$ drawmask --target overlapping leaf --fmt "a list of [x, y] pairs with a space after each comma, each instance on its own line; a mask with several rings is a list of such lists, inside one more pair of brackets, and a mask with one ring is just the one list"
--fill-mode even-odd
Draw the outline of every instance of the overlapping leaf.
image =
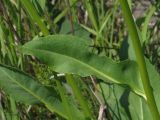
[[[135, 94], [131, 91], [128, 89], [126, 89], [117, 85], [111, 85], [102, 83], [100, 84], [105, 97], [106, 102], [107, 102], [110, 113], [113, 119], [118, 120], [118, 119], [127, 120], [152, 120], [152, 117], [145, 99]], [[160, 76], [151, 63], [146, 59], [147, 70], [148, 70], [150, 80], [151, 84], [153, 87], [154, 94], [159, 111], [160, 109], [160, 101], [159, 103], [160, 96], [160, 92], [159, 94], [160, 89], [159, 84], [160, 86]]]
[[33, 55], [35, 56], [48, 65], [54, 68], [56, 72], [65, 73], [70, 73], [77, 74], [81, 76], [85, 76], [94, 75], [101, 79], [105, 81], [108, 81], [120, 84], [126, 84], [128, 85], [137, 93], [144, 96], [143, 91], [137, 84], [139, 80], [138, 71], [136, 66], [135, 64], [137, 63], [130, 61], [125, 61], [118, 63], [113, 62], [112, 60], [106, 57], [100, 57], [95, 55], [90, 52], [89, 51], [89, 46], [90, 42], [86, 40], [82, 39], [78, 37], [65, 35], [52, 35], [46, 37], [38, 38], [38, 40], [34, 40], [25, 44], [22, 48], [23, 53]]
[[[145, 100], [141, 97], [135, 94], [130, 91], [126, 94], [126, 89], [123, 88], [118, 86], [115, 86], [113, 91], [110, 90], [110, 93], [105, 92], [106, 98], [111, 109], [114, 111], [113, 115], [114, 119], [116, 116], [119, 118], [126, 120], [136, 120], [134, 119], [143, 120], [152, 120], [152, 118], [151, 113]], [[151, 64], [147, 58], [145, 59], [147, 68], [151, 85], [152, 86], [154, 95], [158, 109], [160, 110], [160, 101], [159, 103], [160, 96], [160, 92], [159, 94], [160, 88], [160, 75], [156, 70], [154, 66], [154, 65]], [[128, 58], [135, 61], [136, 59], [132, 44], [130, 39], [127, 40], [129, 41], [124, 41], [124, 48], [121, 49], [126, 50], [121, 53], [122, 58], [124, 56], [127, 56], [123, 59], [127, 59]], [[103, 91], [106, 91], [112, 87], [108, 88], [108, 86], [103, 84]], [[113, 104], [113, 99], [117, 99], [117, 102], [114, 102]], [[106, 97], [109, 95], [110, 95], [110, 97]], [[127, 46], [127, 42], [129, 43]], [[121, 92], [118, 92], [119, 91]]]
[[18, 70], [14, 68], [9, 67], [2, 65], [0, 65], [0, 87], [4, 90], [16, 100], [21, 102], [30, 104], [35, 103], [43, 103], [50, 111], [55, 112], [66, 118], [68, 118], [67, 117], [63, 108], [61, 101], [59, 97], [53, 88], [52, 91], [50, 91], [45, 87], [36, 82], [33, 78]]

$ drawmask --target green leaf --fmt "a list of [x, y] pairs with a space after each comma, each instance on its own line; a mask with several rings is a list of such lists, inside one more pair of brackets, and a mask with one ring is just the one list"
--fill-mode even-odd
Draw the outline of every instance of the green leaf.
[[31, 1], [35, 7], [37, 11], [40, 15], [43, 15], [44, 13], [45, 8], [46, 0], [31, 0]]
[[141, 97], [137, 95], [128, 89], [125, 89], [125, 88], [114, 84], [110, 85], [102, 83], [100, 83], [103, 93], [105, 97], [105, 102], [107, 103], [107, 107], [111, 117], [112, 117], [113, 120], [151, 120], [151, 115], [149, 111], [148, 107], [144, 99]]
[[44, 35], [48, 35], [49, 33], [49, 32], [46, 26], [42, 21], [42, 17], [40, 16], [39, 15], [36, 10], [33, 4], [28, 0], [20, 0], [22, 4], [32, 19], [34, 23], [38, 23], [37, 24], [41, 30]]
[[77, 84], [77, 82], [74, 77], [73, 75], [66, 74], [66, 78], [67, 82], [71, 87], [75, 96], [79, 102], [80, 105], [82, 110], [83, 110], [84, 115], [85, 113], [86, 118], [90, 119], [89, 118], [91, 119], [92, 117], [93, 119], [91, 111], [86, 101], [84, 96], [82, 94], [81, 90]]
[[[123, 87], [116, 85], [111, 85], [103, 83], [100, 83], [103, 93], [105, 97], [105, 101], [107, 102], [108, 108], [113, 119], [132, 120], [152, 120], [152, 117], [146, 102], [143, 98], [137, 95], [128, 89], [126, 89]], [[148, 70], [149, 75], [151, 84], [153, 88], [154, 94], [159, 111], [160, 111], [160, 101], [159, 103], [160, 96], [160, 92], [159, 94], [160, 89], [159, 84], [160, 86], [160, 76], [153, 65], [146, 59], [147, 70]]]
[[107, 82], [109, 81], [112, 82], [120, 84], [125, 84], [130, 86], [136, 93], [145, 97], [142, 89], [138, 86], [137, 82], [139, 81], [139, 74], [136, 72], [138, 71], [136, 66], [135, 64], [137, 63], [130, 61], [125, 61], [118, 63], [117, 63], [106, 57], [100, 57], [95, 55], [90, 52], [89, 53], [89, 48], [90, 42], [86, 40], [82, 39], [78, 37], [67, 35], [52, 35], [45, 37], [39, 38], [30, 42], [29, 42], [22, 47], [22, 49], [23, 53], [36, 56], [38, 58], [45, 63], [50, 66], [53, 67], [56, 72], [65, 73], [70, 73], [77, 74], [81, 76], [85, 76], [94, 75], [103, 80]]
[[160, 75], [155, 68], [155, 66], [151, 64], [149, 60], [147, 58], [146, 60], [147, 70], [148, 72], [151, 85], [152, 86], [154, 95], [159, 112], [160, 110], [160, 100], [159, 102], [160, 96], [160, 91], [159, 93], [160, 89], [160, 86], [159, 88], [160, 84]]
[[29, 104], [34, 103], [43, 103], [50, 111], [55, 112], [62, 116], [62, 117], [67, 118], [67, 117], [63, 108], [61, 101], [56, 93], [54, 89], [51, 91], [50, 91], [46, 88], [40, 84], [36, 82], [33, 78], [22, 72], [14, 68], [13, 68], [6, 66], [0, 64], [0, 87], [3, 89], [17, 101], [27, 103]]
[[[123, 99], [124, 102], [127, 99], [127, 101], [129, 104], [128, 112], [129, 112], [132, 119], [135, 120], [151, 120], [152, 118], [148, 107], [145, 100], [131, 92], [130, 91], [128, 98], [124, 98]], [[151, 64], [148, 59], [145, 59], [148, 73], [149, 75], [150, 82], [153, 89], [155, 100], [156, 98], [156, 103], [158, 107], [158, 108], [160, 112], [160, 101], [159, 103], [160, 96], [160, 92], [159, 94], [160, 89], [159, 84], [160, 86], [160, 76], [158, 72], [156, 70], [154, 66], [154, 65]], [[122, 48], [126, 51], [121, 55], [126, 56], [126, 60], [128, 58], [132, 60], [135, 60], [135, 54], [134, 52], [132, 43], [130, 41], [130, 39], [127, 41], [124, 41], [124, 48]], [[106, 89], [104, 86], [104, 91], [106, 91]], [[118, 96], [116, 92], [115, 91], [116, 95], [114, 96]], [[124, 89], [124, 87], [122, 91], [126, 91]], [[116, 104], [112, 102], [112, 104], [116, 105]], [[112, 106], [112, 108], [115, 108], [115, 106]], [[108, 99], [112, 99], [114, 98], [110, 98]], [[116, 91], [121, 91], [119, 90], [118, 90]], [[121, 112], [120, 114], [122, 115]], [[128, 41], [128, 45], [127, 44]], [[120, 89], [122, 89], [121, 87]], [[110, 104], [109, 102], [108, 104]], [[122, 107], [121, 105], [120, 107]], [[118, 114], [117, 112], [116, 114]], [[128, 120], [128, 118], [126, 119]]]
[[[77, 23], [73, 23], [74, 31], [74, 35], [80, 37], [81, 37], [85, 39], [89, 39], [89, 37], [90, 33], [87, 31]], [[67, 19], [63, 22], [60, 32], [60, 34], [72, 34], [72, 30], [70, 21]]]
[[0, 119], [2, 120], [6, 120], [5, 113], [5, 112], [2, 106], [2, 103], [0, 103]]
[[151, 5], [146, 14], [145, 21], [144, 21], [142, 29], [142, 34], [141, 32], [142, 36], [143, 42], [146, 42], [148, 38], [147, 39], [148, 35], [147, 32], [148, 34], [148, 27], [150, 20], [151, 22], [152, 17], [154, 14], [156, 10], [156, 8], [153, 4], [153, 6]]
[[70, 96], [66, 96], [66, 91], [65, 87], [61, 84], [61, 82], [57, 80], [56, 82], [58, 91], [59, 91], [62, 101], [63, 106], [63, 110], [64, 108], [68, 117], [68, 120], [76, 120], [74, 119], [79, 120], [86, 120], [88, 116], [85, 116], [78, 111], [77, 110], [79, 109], [76, 109], [76, 105], [75, 104]]

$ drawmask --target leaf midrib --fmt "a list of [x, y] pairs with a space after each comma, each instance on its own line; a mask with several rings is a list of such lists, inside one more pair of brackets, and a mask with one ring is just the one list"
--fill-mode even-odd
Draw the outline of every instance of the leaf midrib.
[[[102, 76], [107, 79], [108, 79], [113, 82], [118, 84], [122, 84], [121, 83], [122, 82], [115, 81], [117, 80], [112, 78], [113, 77], [108, 76], [104, 73], [99, 71], [99, 70], [95, 68], [90, 65], [89, 65], [82, 61], [82, 63], [80, 60], [76, 59], [73, 57], [69, 55], [68, 56], [64, 54], [53, 51], [46, 50], [42, 49], [44, 50], [40, 49], [32, 49], [25, 47], [24, 48], [32, 51], [33, 50], [37, 52], [37, 51], [48, 52], [52, 54], [54, 53], [55, 54], [67, 57], [74, 60], [75, 61], [83, 65], [84, 66], [88, 66], [86, 67], [92, 70], [98, 74]], [[143, 91], [136, 89], [132, 88], [136, 93], [144, 97], [145, 98], [146, 98], [145, 93], [144, 95]], [[126, 83], [122, 83], [123, 84], [124, 84]]]

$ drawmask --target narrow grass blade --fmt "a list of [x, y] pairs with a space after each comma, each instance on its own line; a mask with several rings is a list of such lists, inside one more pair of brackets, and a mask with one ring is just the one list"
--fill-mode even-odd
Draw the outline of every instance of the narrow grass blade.
[[77, 85], [75, 80], [74, 79], [72, 75], [68, 74], [66, 75], [66, 79], [68, 83], [71, 87], [74, 93], [74, 94], [78, 100], [80, 105], [81, 105], [82, 108], [87, 119], [91, 119], [92, 117], [91, 110], [90, 110], [88, 105], [83, 96], [81, 93], [81, 92]]
[[30, 0], [21, 0], [21, 2], [24, 7], [29, 14], [32, 19], [35, 23], [37, 23], [41, 30], [44, 35], [49, 35], [49, 32], [46, 26], [42, 21], [43, 20], [38, 14], [32, 3], [31, 4]]
[[147, 39], [147, 36], [148, 26], [151, 19], [156, 10], [156, 7], [155, 6], [151, 6], [149, 9], [149, 11], [147, 13], [145, 20], [143, 24], [142, 31], [142, 37], [144, 43]]

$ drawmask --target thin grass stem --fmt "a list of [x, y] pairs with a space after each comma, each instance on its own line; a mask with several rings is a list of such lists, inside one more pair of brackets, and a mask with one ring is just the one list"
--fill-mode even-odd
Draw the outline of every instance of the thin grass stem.
[[126, 24], [127, 24], [128, 30], [132, 40], [132, 42], [136, 57], [139, 69], [142, 82], [145, 94], [147, 99], [147, 103], [148, 105], [153, 118], [153, 120], [160, 120], [160, 118], [158, 110], [153, 93], [153, 90], [150, 83], [149, 79], [149, 75], [148, 75], [145, 61], [144, 56], [141, 45], [140, 41], [140, 37], [139, 37], [135, 22], [128, 4], [127, 0], [119, 0], [120, 4], [122, 8], [122, 10]]

